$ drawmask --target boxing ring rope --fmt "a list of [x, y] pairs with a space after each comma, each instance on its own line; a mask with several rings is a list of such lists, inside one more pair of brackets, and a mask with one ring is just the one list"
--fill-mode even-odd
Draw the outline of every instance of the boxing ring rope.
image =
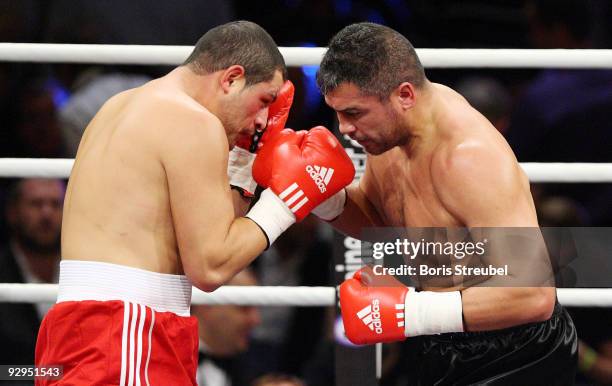
[[[299, 287], [241, 286], [223, 286], [210, 294], [193, 287], [192, 304], [221, 305], [229, 304], [238, 305], [271, 306], [333, 306], [336, 301], [336, 292], [334, 287]], [[0, 302], [17, 303], [55, 303], [59, 286], [55, 284], [28, 284], [0, 283]], [[579, 289], [571, 288], [559, 288], [557, 292], [559, 301], [563, 306], [582, 307], [612, 307], [612, 289], [586, 288]]]
[[[612, 182], [612, 163], [520, 163], [532, 182], [581, 183], [599, 183]], [[37, 177], [46, 178], [68, 178], [74, 161], [73, 159], [17, 158], [0, 158], [0, 178], [24, 177], [31, 178]]]
[[[445, 48], [437, 49], [421, 48], [416, 50], [424, 66], [431, 68], [612, 68], [612, 50], [608, 49], [452, 49]], [[0, 43], [0, 61], [23, 62], [121, 64], [144, 65], [177, 65], [183, 62], [192, 50], [193, 46], [129, 45], [61, 44], [25, 43]], [[326, 49], [322, 47], [279, 47], [288, 66], [318, 65]]]

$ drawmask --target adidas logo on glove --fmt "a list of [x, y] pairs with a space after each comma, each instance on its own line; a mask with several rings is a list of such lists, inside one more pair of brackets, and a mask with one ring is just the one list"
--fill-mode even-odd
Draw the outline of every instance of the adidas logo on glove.
[[[295, 213], [305, 204], [308, 202], [308, 198], [304, 195], [304, 191], [300, 189], [298, 184], [295, 182], [278, 195], [280, 198], [285, 201], [291, 211]], [[305, 169], [316, 184], [322, 194], [325, 192], [334, 172], [334, 169], [325, 167], [307, 165]], [[297, 200], [301, 198], [298, 202]]]
[[[381, 317], [380, 312], [380, 301], [377, 299], [373, 299], [371, 304], [365, 307], [357, 313], [357, 317], [367, 326], [373, 331], [378, 334], [382, 334], [383, 333]], [[395, 315], [397, 319], [397, 327], [404, 327], [404, 304], [396, 304], [395, 307], [396, 311], [398, 311]]]
[[334, 168], [328, 168], [319, 166], [315, 166], [307, 165], [306, 170], [310, 176], [317, 185], [321, 193], [325, 192], [328, 185], [334, 172]]
[[378, 299], [373, 299], [371, 304], [365, 307], [357, 313], [358, 318], [367, 326], [378, 334], [383, 334], [382, 324], [380, 316], [380, 303]]

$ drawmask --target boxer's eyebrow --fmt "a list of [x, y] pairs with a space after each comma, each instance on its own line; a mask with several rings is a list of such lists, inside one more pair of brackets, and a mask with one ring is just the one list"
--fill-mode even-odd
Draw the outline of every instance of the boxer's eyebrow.
[[361, 112], [362, 110], [356, 107], [347, 107], [347, 108], [336, 110], [338, 113], [349, 114], [355, 114]]

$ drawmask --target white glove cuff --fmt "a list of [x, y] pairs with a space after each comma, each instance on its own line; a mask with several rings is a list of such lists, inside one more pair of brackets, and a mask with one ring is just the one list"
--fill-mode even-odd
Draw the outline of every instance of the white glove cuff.
[[245, 216], [249, 218], [259, 225], [264, 232], [268, 240], [268, 247], [289, 227], [296, 222], [296, 217], [282, 200], [268, 188], [263, 191], [258, 201]]
[[331, 221], [338, 217], [343, 211], [345, 207], [346, 201], [346, 189], [341, 189], [339, 192], [329, 198], [312, 210], [312, 212], [318, 217], [326, 221]]
[[453, 332], [463, 332], [463, 316], [461, 295], [459, 291], [447, 292], [437, 292], [425, 291], [421, 292], [409, 291], [406, 296], [405, 301], [405, 336], [409, 337], [423, 335], [428, 335]]
[[255, 159], [256, 155], [240, 147], [235, 146], [229, 153], [228, 166], [227, 172], [230, 185], [238, 187], [242, 189], [252, 196], [255, 192], [257, 185], [252, 175], [252, 166]]

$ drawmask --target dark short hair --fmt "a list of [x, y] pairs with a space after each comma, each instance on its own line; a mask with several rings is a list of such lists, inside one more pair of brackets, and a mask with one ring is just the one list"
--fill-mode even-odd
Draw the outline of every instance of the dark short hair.
[[323, 58], [317, 77], [317, 83], [323, 95], [332, 91], [344, 82], [353, 83], [364, 93], [368, 95], [376, 95], [382, 99], [388, 97], [394, 88], [403, 82], [409, 82], [420, 88], [426, 79], [423, 68], [413, 46], [408, 39], [396, 31], [388, 27], [372, 23], [358, 23], [347, 26], [339, 32], [331, 39], [328, 49]]
[[199, 39], [193, 51], [183, 64], [191, 67], [197, 74], [206, 74], [225, 69], [233, 65], [242, 65], [245, 70], [246, 85], [250, 85], [271, 80], [278, 69], [282, 74], [284, 79], [288, 78], [284, 59], [273, 39], [265, 30], [255, 23], [247, 21], [235, 21], [212, 28]]

